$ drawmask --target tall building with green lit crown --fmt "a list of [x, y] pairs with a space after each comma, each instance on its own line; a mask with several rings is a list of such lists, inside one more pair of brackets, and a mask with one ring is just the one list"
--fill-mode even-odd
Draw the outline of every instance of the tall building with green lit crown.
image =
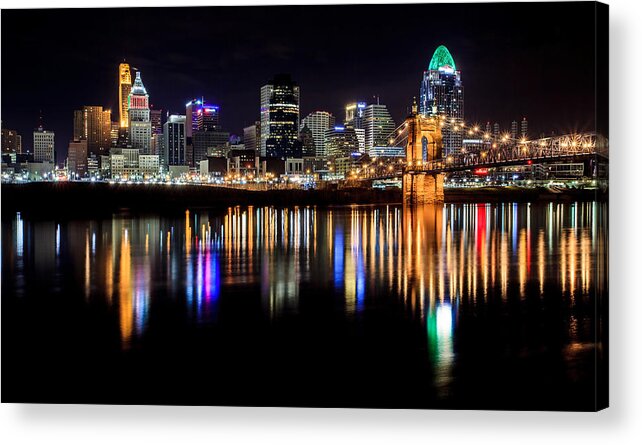
[[442, 116], [447, 120], [446, 125], [442, 128], [443, 146], [443, 154], [446, 156], [461, 150], [464, 131], [462, 126], [464, 117], [464, 89], [461, 79], [461, 72], [457, 70], [455, 62], [449, 50], [441, 44], [435, 51], [430, 61], [428, 68], [423, 74], [423, 79], [421, 84], [419, 112], [425, 116]]

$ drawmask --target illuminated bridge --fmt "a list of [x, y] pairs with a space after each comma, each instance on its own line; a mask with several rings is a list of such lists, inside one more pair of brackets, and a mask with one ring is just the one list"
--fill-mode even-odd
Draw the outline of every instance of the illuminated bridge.
[[[506, 135], [493, 138], [490, 134], [482, 132], [478, 126], [467, 127], [460, 123], [448, 123], [445, 119], [437, 117], [427, 117], [417, 114], [414, 106], [413, 113], [390, 135], [389, 142], [391, 146], [406, 146], [406, 161], [403, 173], [404, 202], [412, 203], [443, 202], [443, 177], [445, 173], [508, 166], [591, 161], [608, 162], [608, 139], [594, 133], [569, 134], [532, 140], [520, 139], [513, 139]], [[468, 135], [469, 139], [479, 142], [461, 148], [458, 152], [442, 156], [441, 129], [447, 125], [455, 125], [454, 129]]]

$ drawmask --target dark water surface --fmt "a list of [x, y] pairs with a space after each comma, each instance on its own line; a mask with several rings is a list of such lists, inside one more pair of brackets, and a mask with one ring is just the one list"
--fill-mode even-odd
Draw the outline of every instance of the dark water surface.
[[19, 215], [2, 223], [2, 402], [125, 403], [524, 409], [594, 409], [596, 357], [602, 352], [596, 337], [604, 327], [595, 315], [596, 293], [606, 296], [607, 205], [598, 203], [570, 204], [447, 205], [410, 210], [397, 206], [362, 206], [329, 208], [232, 208], [223, 214], [212, 211], [187, 211], [173, 217], [116, 215], [104, 220], [28, 220]]

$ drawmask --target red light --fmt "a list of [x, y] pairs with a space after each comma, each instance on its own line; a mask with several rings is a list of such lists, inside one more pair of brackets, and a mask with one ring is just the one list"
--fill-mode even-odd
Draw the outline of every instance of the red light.
[[528, 160], [527, 163], [528, 165], [532, 165], [532, 160]]
[[474, 174], [477, 175], [484, 176], [488, 174], [488, 169], [486, 168], [478, 168], [473, 171]]

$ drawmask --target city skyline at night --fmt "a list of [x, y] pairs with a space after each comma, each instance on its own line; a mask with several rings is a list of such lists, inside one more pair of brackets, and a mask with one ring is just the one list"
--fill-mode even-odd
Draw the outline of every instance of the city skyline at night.
[[[594, 126], [594, 54], [578, 41], [592, 38], [594, 29], [582, 26], [581, 14], [588, 20], [594, 12], [588, 3], [552, 5], [520, 5], [522, 19], [516, 24], [512, 14], [513, 3], [501, 8], [497, 5], [408, 5], [402, 10], [384, 6], [337, 6], [341, 14], [332, 14], [333, 7], [276, 7], [285, 18], [319, 16], [306, 32], [298, 22], [291, 26], [311, 36], [323, 17], [332, 15], [332, 28], [323, 30], [323, 41], [289, 39], [283, 30], [266, 38], [257, 29], [263, 8], [198, 8], [199, 14], [191, 14], [196, 8], [146, 9], [129, 8], [126, 15], [107, 10], [30, 11], [35, 31], [27, 36], [12, 29], [26, 11], [5, 11], [3, 61], [13, 61], [3, 65], [3, 127], [17, 130], [23, 137], [32, 133], [42, 109], [45, 127], [55, 132], [58, 163], [66, 156], [67, 143], [72, 139], [73, 111], [89, 104], [111, 110], [114, 122], [120, 115], [118, 65], [123, 62], [144, 73], [151, 104], [172, 114], [183, 114], [188, 98], [204, 96], [221, 107], [221, 126], [238, 136], [259, 118], [259, 89], [278, 73], [288, 72], [301, 88], [300, 118], [321, 109], [340, 117], [346, 104], [359, 99], [386, 104], [395, 122], [406, 117], [413, 98], [420, 96], [418, 86], [436, 47], [445, 45], [456, 60], [466, 86], [466, 120], [480, 123], [499, 122], [504, 131], [512, 121], [527, 116], [532, 135], [591, 130]], [[140, 25], [127, 39], [107, 32], [89, 40], [68, 37], [65, 30], [44, 40], [48, 23], [43, 22], [45, 14], [61, 25], [73, 20], [116, 21], [140, 17]], [[402, 30], [396, 40], [370, 33], [358, 52], [347, 51], [338, 45], [340, 31], [351, 22], [363, 24], [364, 31], [375, 23]], [[180, 45], [181, 38], [171, 37], [189, 23], [197, 23], [215, 15], [222, 24], [190, 48]], [[403, 26], [403, 16], [442, 16], [428, 34]], [[217, 49], [215, 40], [231, 30], [228, 22], [243, 16], [243, 26], [231, 44]], [[563, 26], [552, 25], [548, 33], [533, 35], [547, 15], [562, 17], [567, 14], [576, 18]], [[62, 76], [52, 71], [44, 78], [41, 70], [61, 59], [76, 67]], [[173, 18], [168, 30], [160, 32], [150, 24], [170, 13]], [[96, 45], [105, 45], [100, 57], [90, 58]], [[26, 149], [31, 148], [31, 137], [22, 139]], [[510, 36], [510, 46], [500, 35]], [[30, 57], [36, 51], [40, 58]]]

